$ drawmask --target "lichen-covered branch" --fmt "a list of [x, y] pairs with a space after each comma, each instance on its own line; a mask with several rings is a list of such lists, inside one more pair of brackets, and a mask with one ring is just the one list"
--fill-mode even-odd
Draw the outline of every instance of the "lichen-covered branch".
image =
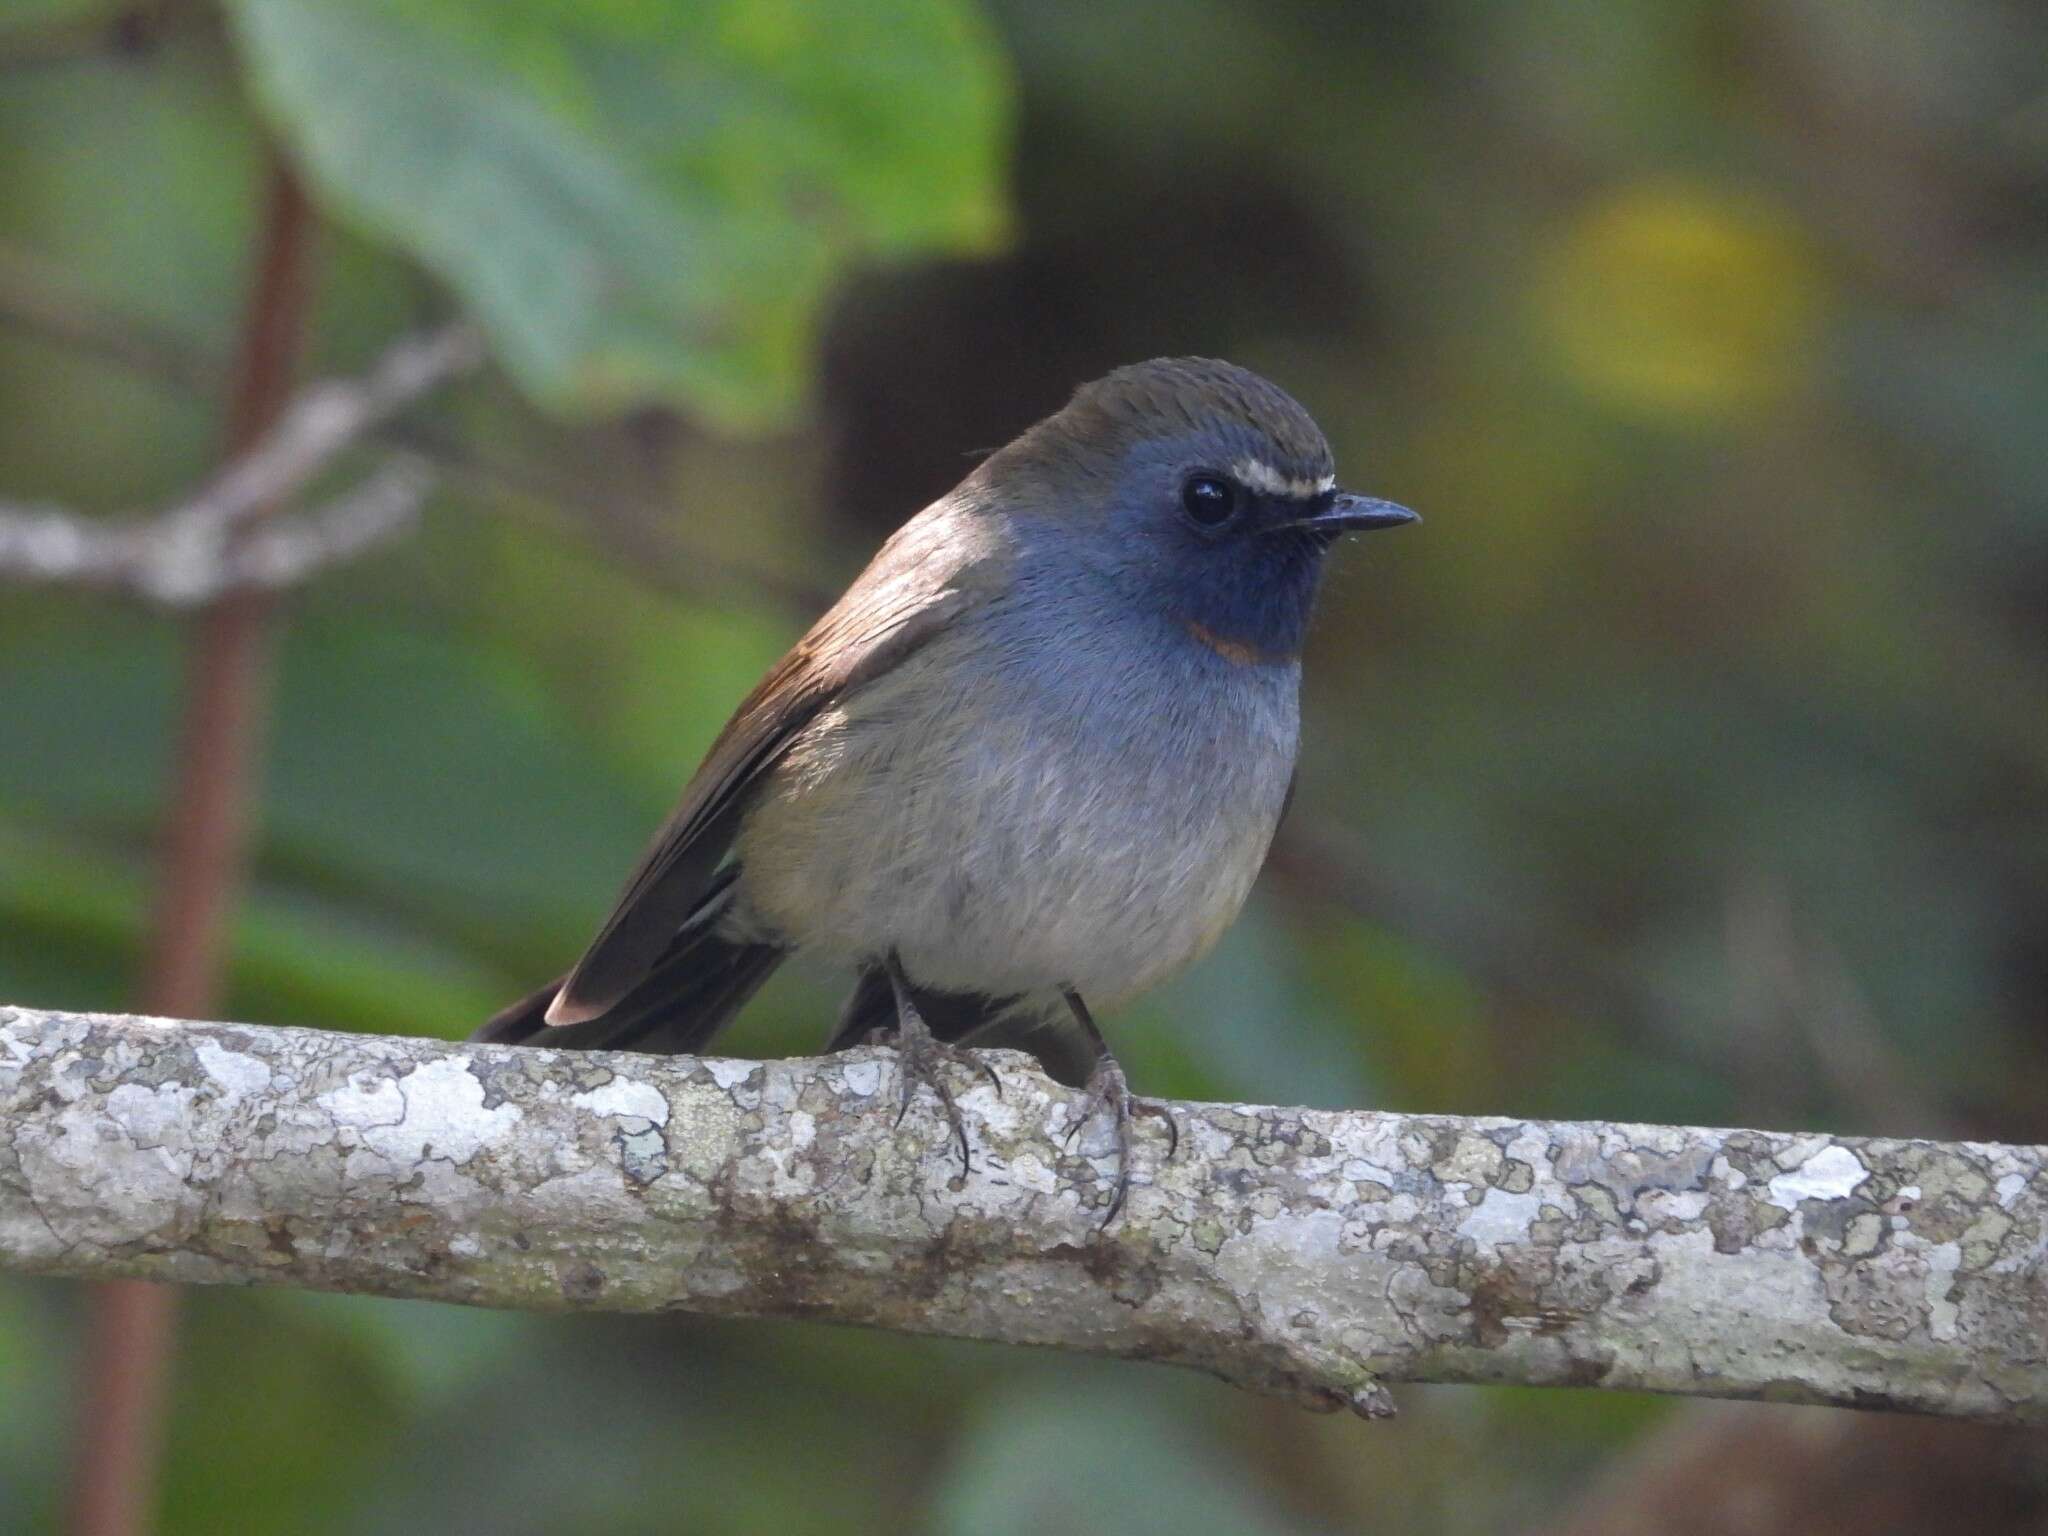
[[1123, 1216], [1099, 1233], [1113, 1169], [1106, 1122], [1067, 1138], [1083, 1100], [1012, 1055], [995, 1055], [1003, 1090], [961, 1075], [974, 1161], [966, 1174], [928, 1092], [897, 1126], [895, 1061], [886, 1049], [782, 1063], [570, 1053], [236, 1025], [203, 1025], [0, 1007], [0, 1267], [57, 1275], [292, 1285], [513, 1308], [699, 1312], [820, 1319], [1179, 1363], [1312, 1404], [1385, 1412], [1383, 1381], [1562, 1383], [1896, 1408], [2006, 1420], [2048, 1420], [2048, 1148], [1176, 1103], [1178, 1153], [1154, 1120], [1141, 1121], [1135, 1184]]

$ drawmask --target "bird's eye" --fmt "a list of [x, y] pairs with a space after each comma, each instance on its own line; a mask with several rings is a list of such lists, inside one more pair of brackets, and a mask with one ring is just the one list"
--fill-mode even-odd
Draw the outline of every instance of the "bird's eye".
[[1212, 529], [1220, 527], [1233, 517], [1237, 509], [1237, 494], [1234, 486], [1226, 480], [1212, 475], [1194, 475], [1183, 484], [1181, 499], [1184, 511], [1193, 522], [1202, 527]]

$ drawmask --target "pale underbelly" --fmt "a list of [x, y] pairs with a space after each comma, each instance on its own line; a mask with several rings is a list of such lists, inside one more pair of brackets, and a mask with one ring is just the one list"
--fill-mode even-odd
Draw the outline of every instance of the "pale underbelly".
[[1188, 965], [1211, 947], [1243, 907], [1277, 825], [1293, 763], [1293, 698], [1286, 696], [1225, 710], [1138, 741], [1108, 744], [1083, 721], [976, 722], [971, 706], [933, 711], [913, 725], [879, 696], [858, 713], [834, 711], [805, 732], [772, 776], [739, 834], [739, 922], [852, 965], [896, 952], [920, 985], [1003, 996], [1070, 986], [1105, 1009]]

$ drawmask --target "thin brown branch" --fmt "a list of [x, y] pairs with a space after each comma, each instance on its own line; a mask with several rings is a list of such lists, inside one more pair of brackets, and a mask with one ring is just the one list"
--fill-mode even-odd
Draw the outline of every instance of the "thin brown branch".
[[[176, 785], [167, 807], [165, 848], [144, 987], [145, 1005], [161, 1013], [190, 1016], [210, 1010], [217, 992], [226, 915], [240, 878], [268, 693], [267, 599], [246, 592], [231, 595], [199, 615], [189, 657], [187, 701]], [[130, 1280], [104, 1286], [95, 1296], [69, 1523], [73, 1536], [141, 1536], [151, 1528], [162, 1436], [162, 1416], [175, 1340], [175, 1299]], [[268, 169], [251, 286], [228, 407], [226, 450], [231, 457], [250, 453], [284, 410], [310, 312], [313, 211], [291, 165], [274, 157]]]

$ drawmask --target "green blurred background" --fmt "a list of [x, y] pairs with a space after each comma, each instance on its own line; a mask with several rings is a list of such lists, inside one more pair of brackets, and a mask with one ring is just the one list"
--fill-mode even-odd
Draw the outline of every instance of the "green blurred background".
[[[1159, 352], [1223, 354], [1281, 380], [1328, 429], [1347, 482], [1422, 509], [1424, 529], [1338, 553], [1310, 653], [1302, 791], [1252, 908], [1215, 956], [1109, 1028], [1142, 1092], [1210, 1098], [2048, 1140], [2048, 20], [2026, 4], [1346, 5], [1333, 0], [660, 4], [660, 0], [235, 0], [229, 5], [0, 2], [0, 497], [114, 514], [168, 503], [218, 464], [223, 391], [272, 135], [305, 171], [321, 213], [309, 373], [360, 371], [397, 337], [463, 310], [485, 325], [497, 366], [409, 416], [405, 436], [444, 472], [422, 532], [293, 600], [225, 1012], [244, 1019], [452, 1037], [570, 961], [727, 710], [893, 526], [1088, 376]], [[166, 1532], [1502, 1531], [1562, 1516], [1676, 1410], [1618, 1394], [1410, 1389], [1392, 1426], [1311, 1417], [1168, 1372], [807, 1327], [506, 1316], [348, 1298], [215, 1292], [190, 1297], [164, 1486]], [[85, 1009], [132, 1004], [180, 695], [181, 624], [111, 599], [0, 587], [0, 999]], [[0, 1528], [38, 1529], [60, 1508], [84, 1315], [74, 1288], [0, 1279]], [[728, 1041], [746, 1054], [814, 1049], [834, 1008], [833, 977], [779, 978]]]

